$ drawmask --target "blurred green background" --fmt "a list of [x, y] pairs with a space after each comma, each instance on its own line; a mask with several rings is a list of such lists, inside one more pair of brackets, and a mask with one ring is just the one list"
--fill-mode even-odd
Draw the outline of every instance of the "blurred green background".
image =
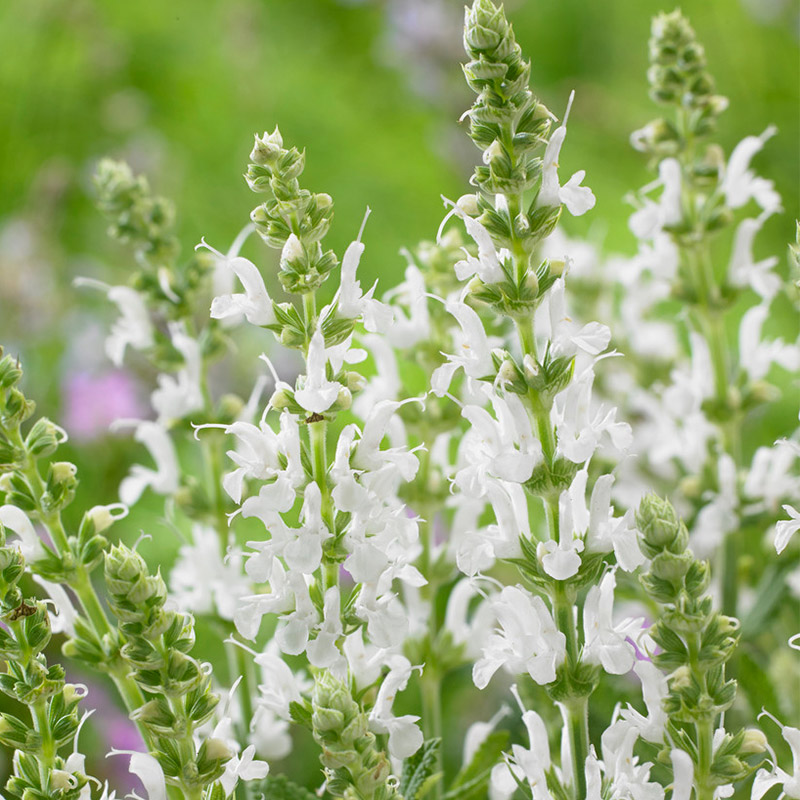
[[[385, 290], [400, 280], [405, 263], [398, 250], [434, 236], [443, 212], [441, 193], [453, 199], [465, 192], [477, 153], [457, 120], [473, 99], [460, 73], [462, 4], [456, 0], [206, 0], [202, 3], [185, 0], [4, 0], [0, 5], [0, 342], [25, 360], [28, 390], [45, 413], [74, 427], [79, 446], [64, 454], [78, 463], [85, 489], [75, 506], [115, 500], [119, 481], [141, 451], [124, 438], [106, 438], [96, 383], [76, 388], [70, 375], [96, 375], [108, 369], [101, 342], [114, 312], [100, 298], [71, 288], [73, 276], [88, 275], [122, 283], [132, 266], [128, 253], [105, 238], [104, 223], [92, 204], [91, 173], [103, 154], [126, 159], [177, 205], [179, 229], [186, 253], [201, 237], [226, 250], [258, 201], [241, 178], [255, 132], [279, 126], [287, 143], [307, 148], [306, 187], [333, 195], [337, 212], [328, 242], [340, 255], [358, 230], [367, 204], [374, 210], [366, 230], [361, 279], [365, 285], [379, 277]], [[626, 192], [651, 180], [642, 156], [628, 146], [629, 133], [658, 114], [647, 95], [645, 76], [650, 15], [673, 7], [653, 0], [536, 0], [505, 3], [525, 54], [532, 59], [534, 91], [561, 117], [571, 88], [577, 92], [562, 160], [562, 175], [583, 168], [598, 200], [595, 210], [578, 221], [565, 215], [566, 232], [586, 234], [608, 251], [634, 252], [635, 243], [627, 231]], [[786, 243], [793, 239], [800, 181], [799, 133], [798, 6], [785, 0], [683, 0], [682, 8], [697, 29], [720, 92], [731, 99], [717, 138], [727, 152], [743, 137], [775, 124], [780, 129], [753, 165], [781, 191], [786, 213], [769, 221], [757, 244], [756, 257], [778, 254], [786, 271]], [[245, 252], [268, 272], [276, 256], [253, 238]], [[164, 557], [178, 546], [172, 539], [145, 546]], [[151, 498], [135, 519], [157, 518], [159, 503]], [[135, 400], [145, 402], [149, 384], [133, 376]], [[78, 430], [82, 413], [99, 423]], [[147, 412], [133, 404], [124, 415]], [[494, 701], [482, 695], [488, 713]]]

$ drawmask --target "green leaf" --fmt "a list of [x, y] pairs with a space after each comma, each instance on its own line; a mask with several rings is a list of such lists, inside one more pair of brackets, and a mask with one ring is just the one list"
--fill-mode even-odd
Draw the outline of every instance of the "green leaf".
[[434, 777], [438, 780], [442, 775], [433, 776], [436, 768], [437, 753], [441, 740], [437, 738], [426, 741], [418, 751], [404, 762], [399, 789], [400, 795], [406, 800], [418, 800], [423, 797], [423, 786], [426, 793], [431, 787], [433, 783], [428, 780]]
[[504, 751], [508, 746], [510, 738], [509, 731], [502, 730], [491, 732], [478, 748], [469, 764], [464, 766], [457, 776], [442, 800], [465, 800], [483, 793], [488, 782], [492, 769], [500, 760]]
[[780, 707], [777, 694], [768, 673], [747, 653], [740, 653], [737, 676], [738, 682], [753, 712], [757, 714], [762, 708], [775, 709]]
[[285, 775], [267, 776], [262, 789], [264, 800], [317, 800], [317, 796], [310, 791], [292, 782]]

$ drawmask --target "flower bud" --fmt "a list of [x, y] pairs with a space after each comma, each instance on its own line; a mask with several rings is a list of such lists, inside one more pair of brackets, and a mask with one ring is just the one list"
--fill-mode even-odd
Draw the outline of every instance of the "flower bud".
[[768, 741], [765, 735], [760, 729], [749, 728], [744, 730], [744, 735], [740, 749], [740, 753], [744, 755], [759, 754], [765, 752], [767, 748]]
[[465, 194], [458, 198], [456, 205], [458, 208], [470, 217], [476, 217], [480, 212], [477, 196], [474, 194]]
[[53, 769], [50, 773], [50, 788], [59, 791], [64, 791], [77, 786], [77, 780], [71, 773], [58, 769]]
[[270, 166], [275, 164], [280, 156], [282, 149], [283, 141], [277, 126], [271, 134], [264, 133], [260, 138], [256, 133], [255, 138], [255, 143], [250, 155], [250, 160], [254, 163], [261, 166]]
[[204, 742], [205, 747], [205, 751], [204, 755], [211, 760], [215, 760], [226, 761], [233, 757], [233, 753], [227, 744], [222, 739], [211, 737]]
[[293, 400], [292, 394], [287, 389], [278, 389], [273, 394], [269, 401], [269, 405], [276, 410], [281, 410], [287, 408]]
[[128, 507], [121, 503], [107, 505], [95, 506], [86, 513], [86, 517], [93, 523], [95, 533], [101, 533], [110, 527], [114, 522], [127, 516], [128, 514]]
[[670, 686], [671, 690], [677, 690], [689, 688], [692, 684], [692, 673], [690, 667], [685, 665], [679, 667], [669, 676]]

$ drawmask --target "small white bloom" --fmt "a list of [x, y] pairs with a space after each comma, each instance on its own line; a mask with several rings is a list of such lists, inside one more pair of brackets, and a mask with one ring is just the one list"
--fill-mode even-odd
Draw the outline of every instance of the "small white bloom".
[[790, 519], [778, 521], [776, 524], [775, 547], [778, 554], [782, 553], [787, 546], [791, 538], [800, 528], [800, 511], [787, 504], [782, 506], [783, 510], [789, 515]]
[[31, 563], [42, 557], [46, 553], [32, 523], [28, 517], [21, 509], [9, 504], [0, 506], [0, 524], [16, 533], [19, 539], [19, 549], [27, 563]]
[[295, 391], [295, 400], [308, 412], [321, 414], [329, 409], [336, 400], [342, 388], [341, 384], [328, 380], [326, 373], [327, 360], [323, 335], [319, 327], [315, 332], [309, 344], [307, 356], [307, 372], [301, 387]]
[[[134, 422], [136, 427], [134, 439], [146, 447], [156, 465], [155, 470], [137, 464], [132, 467], [130, 473], [119, 486], [120, 499], [127, 506], [134, 506], [148, 486], [158, 494], [167, 495], [175, 494], [180, 484], [180, 472], [175, 447], [166, 429], [157, 422], [147, 421]], [[130, 425], [130, 421], [120, 420], [111, 427], [117, 429]]]
[[231, 794], [239, 781], [245, 781], [260, 780], [266, 777], [269, 771], [269, 766], [266, 762], [255, 759], [255, 746], [251, 744], [245, 748], [241, 755], [233, 755], [225, 766], [225, 771], [219, 780], [227, 796]]
[[161, 374], [157, 377], [158, 386], [151, 395], [151, 402], [158, 416], [158, 423], [165, 425], [183, 418], [192, 412], [203, 408], [204, 400], [201, 386], [202, 374], [202, 358], [199, 341], [187, 335], [183, 322], [169, 322], [169, 330], [173, 346], [183, 355], [184, 365], [175, 375]]
[[762, 209], [776, 211], [780, 209], [780, 197], [775, 190], [773, 182], [756, 176], [750, 168], [750, 161], [763, 147], [767, 140], [778, 131], [774, 126], [770, 126], [759, 136], [747, 136], [734, 148], [724, 172], [722, 183], [722, 188], [728, 205], [732, 208], [741, 208], [753, 197]]

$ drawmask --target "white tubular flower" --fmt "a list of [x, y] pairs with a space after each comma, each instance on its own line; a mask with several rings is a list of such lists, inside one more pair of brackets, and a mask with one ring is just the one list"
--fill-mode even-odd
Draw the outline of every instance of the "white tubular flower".
[[34, 562], [45, 554], [44, 548], [31, 521], [23, 511], [15, 506], [8, 504], [0, 506], [0, 524], [17, 534], [19, 549], [28, 564]]
[[202, 374], [202, 357], [199, 342], [187, 334], [183, 322], [171, 322], [168, 327], [173, 346], [180, 352], [184, 360], [184, 365], [175, 375], [161, 374], [157, 377], [158, 386], [151, 395], [151, 402], [158, 416], [158, 422], [164, 426], [202, 408], [204, 401], [201, 385]]
[[144, 787], [148, 800], [167, 800], [166, 782], [162, 768], [156, 758], [149, 754], [140, 752], [124, 751], [111, 749], [107, 755], [130, 755], [129, 771], [138, 777]]
[[536, 314], [535, 319], [537, 335], [550, 341], [552, 355], [573, 356], [579, 351], [596, 357], [607, 348], [611, 338], [611, 331], [607, 326], [597, 322], [591, 322], [581, 327], [571, 319], [567, 312], [565, 295], [566, 285], [565, 276], [556, 279], [546, 298], [548, 314]]
[[775, 190], [773, 182], [757, 176], [750, 168], [750, 161], [763, 147], [767, 140], [778, 131], [774, 126], [770, 126], [759, 136], [747, 136], [734, 148], [724, 172], [721, 188], [725, 195], [727, 204], [734, 209], [743, 207], [752, 197], [762, 209], [772, 212], [780, 210], [780, 197]]
[[[176, 450], [168, 431], [157, 422], [147, 421], [134, 422], [136, 427], [134, 439], [146, 447], [156, 465], [155, 470], [137, 464], [133, 466], [129, 474], [120, 484], [119, 491], [121, 502], [128, 506], [134, 505], [148, 487], [157, 493], [163, 495], [172, 495], [178, 490], [180, 483], [180, 473]], [[112, 426], [112, 430], [130, 425], [131, 421], [121, 420]]]
[[788, 371], [794, 372], [800, 369], [800, 348], [795, 344], [785, 344], [781, 338], [762, 342], [762, 327], [769, 313], [769, 302], [765, 301], [747, 310], [741, 320], [739, 331], [740, 364], [753, 382], [765, 377], [774, 362]]
[[[573, 507], [577, 500], [570, 489], [562, 492], [559, 497], [559, 538], [558, 542], [551, 540], [537, 544], [537, 556], [547, 574], [557, 580], [565, 580], [575, 575], [581, 567], [580, 553], [584, 550], [584, 541], [575, 535], [574, 514]], [[577, 503], [585, 505], [582, 493], [585, 488], [585, 472], [584, 477], [576, 476], [576, 481], [580, 489], [580, 496]]]
[[338, 587], [332, 586], [326, 591], [324, 601], [323, 621], [314, 640], [309, 643], [306, 650], [309, 661], [313, 666], [320, 668], [332, 668], [336, 662], [345, 660], [336, 646], [336, 642], [343, 632], [341, 617], [341, 607]]
[[613, 550], [618, 564], [627, 572], [631, 572], [644, 563], [645, 559], [639, 547], [636, 528], [633, 523], [633, 513], [629, 510], [623, 517], [615, 517], [611, 503], [611, 488], [614, 482], [614, 475], [607, 474], [599, 477], [592, 490], [588, 528], [585, 539], [587, 552], [608, 552]]
[[266, 777], [269, 771], [269, 766], [266, 761], [255, 760], [255, 746], [251, 744], [240, 755], [234, 754], [225, 765], [225, 770], [219, 781], [227, 796], [231, 794], [240, 780], [244, 782], [255, 780], [260, 780]]
[[57, 612], [54, 616], [50, 612], [51, 630], [55, 633], [65, 633], [71, 637], [75, 635], [75, 622], [79, 615], [72, 603], [70, 598], [62, 585], [45, 580], [37, 575], [33, 575], [33, 580], [45, 590]]
[[674, 781], [673, 783], [671, 800], [690, 800], [692, 795], [694, 780], [694, 764], [690, 755], [683, 750], [673, 749], [670, 754], [673, 768]]
[[782, 553], [788, 545], [791, 538], [800, 528], [800, 511], [785, 503], [782, 507], [785, 512], [789, 515], [790, 519], [786, 520], [781, 520], [776, 523], [776, 532], [774, 542], [775, 547], [778, 554]]
[[373, 332], [386, 330], [390, 325], [394, 314], [391, 308], [373, 297], [377, 285], [377, 281], [366, 294], [362, 293], [360, 283], [356, 278], [357, 269], [365, 248], [361, 238], [370, 210], [368, 207], [356, 240], [349, 245], [342, 259], [340, 287], [338, 298], [338, 310], [344, 316], [353, 318], [362, 317], [366, 330]]
[[641, 190], [645, 193], [656, 188], [662, 187], [662, 193], [657, 203], [644, 197], [644, 206], [632, 214], [629, 220], [629, 229], [639, 240], [648, 241], [658, 240], [665, 226], [674, 225], [682, 219], [681, 192], [681, 165], [675, 158], [666, 158], [659, 163], [659, 178]]
[[592, 586], [588, 593], [584, 607], [584, 617], [583, 622], [585, 641], [583, 656], [588, 663], [600, 664], [607, 673], [620, 675], [629, 672], [636, 662], [634, 646], [627, 639], [638, 634], [642, 627], [643, 619], [629, 619], [616, 626], [613, 623], [613, 613], [614, 591], [616, 583], [614, 571], [610, 570], [604, 577], [599, 586]]
[[465, 374], [470, 378], [479, 379], [489, 376], [494, 371], [494, 364], [491, 355], [492, 344], [477, 313], [463, 302], [458, 300], [448, 300], [445, 306], [447, 311], [455, 317], [460, 327], [460, 336], [454, 336], [458, 348], [456, 354], [447, 354], [448, 361], [436, 369], [431, 377], [431, 390], [441, 398], [448, 390], [454, 374], [459, 368], [463, 368]]
[[793, 759], [793, 766], [791, 775], [778, 766], [774, 752], [770, 749], [773, 761], [773, 767], [771, 771], [762, 768], [757, 772], [752, 789], [751, 800], [760, 800], [773, 786], [782, 786], [782, 793], [778, 796], [778, 800], [787, 797], [793, 800], [800, 800], [800, 729], [782, 725], [775, 717], [763, 710], [759, 717], [766, 716], [780, 727], [782, 736], [790, 748]]
[[322, 331], [318, 328], [313, 335], [308, 349], [307, 360], [307, 372], [302, 388], [295, 390], [295, 400], [308, 412], [321, 414], [329, 409], [336, 400], [343, 387], [338, 383], [327, 379], [326, 372], [327, 359]]
[[641, 681], [643, 698], [647, 711], [646, 717], [628, 705], [627, 709], [622, 710], [621, 718], [636, 728], [640, 737], [655, 744], [661, 744], [664, 736], [664, 731], [668, 718], [662, 703], [669, 693], [668, 678], [651, 661], [641, 660], [634, 665], [634, 671]]
[[783, 283], [782, 278], [773, 271], [778, 264], [778, 258], [774, 256], [756, 262], [753, 255], [753, 245], [755, 236], [761, 229], [764, 221], [769, 214], [765, 212], [758, 217], [744, 219], [737, 227], [728, 268], [728, 276], [733, 284], [740, 287], [749, 286], [765, 301], [770, 302], [779, 291]]
[[268, 644], [266, 650], [255, 657], [255, 662], [261, 669], [261, 678], [258, 686], [259, 692], [259, 703], [271, 711], [283, 720], [291, 720], [290, 708], [291, 702], [301, 702], [303, 692], [310, 688], [310, 684], [300, 672], [294, 672], [277, 653], [277, 648], [274, 641]]
[[224, 320], [235, 319], [242, 315], [253, 325], [262, 326], [274, 323], [275, 317], [271, 300], [267, 292], [262, 275], [258, 269], [251, 261], [238, 255], [231, 257], [220, 252], [202, 241], [195, 249], [204, 247], [214, 254], [240, 281], [245, 291], [244, 293], [229, 293], [218, 295], [212, 300], [211, 318]]
[[481, 658], [473, 667], [473, 681], [478, 689], [485, 688], [494, 674], [501, 666], [514, 675], [528, 673], [534, 681], [542, 685], [555, 681], [557, 667], [563, 662], [566, 654], [566, 636], [557, 630], [550, 613], [542, 599], [517, 586], [505, 588], [490, 602], [501, 628], [489, 636]]
[[542, 165], [542, 180], [541, 189], [537, 199], [537, 208], [554, 207], [564, 204], [572, 216], [580, 216], [595, 206], [596, 199], [590, 188], [580, 185], [585, 176], [585, 170], [577, 171], [562, 187], [559, 182], [558, 171], [560, 151], [567, 133], [566, 125], [575, 94], [573, 90], [570, 96], [563, 122], [551, 136], [546, 147]]
[[405, 280], [398, 286], [384, 294], [384, 301], [391, 304], [394, 314], [392, 321], [386, 333], [386, 338], [389, 345], [395, 348], [411, 348], [420, 341], [430, 337], [430, 315], [428, 307], [428, 299], [424, 276], [407, 251], [403, 251], [409, 261], [405, 274]]
[[397, 693], [405, 689], [413, 669], [409, 660], [401, 655], [390, 656], [388, 662], [390, 670], [382, 682], [374, 705], [369, 715], [370, 728], [377, 733], [388, 734], [388, 751], [394, 758], [403, 759], [407, 758], [417, 751], [423, 742], [423, 733], [416, 724], [420, 717], [409, 715], [395, 717], [392, 713], [392, 706]]
[[616, 421], [616, 408], [607, 409], [601, 405], [592, 416], [592, 395], [594, 372], [588, 367], [578, 378], [572, 381], [566, 389], [558, 394], [555, 401], [555, 413], [558, 436], [558, 451], [574, 463], [585, 463], [601, 444], [605, 434], [614, 449], [623, 453], [632, 443], [632, 432], [630, 426], [626, 423]]
[[633, 755], [633, 749], [639, 734], [635, 727], [623, 720], [619, 720], [606, 729], [602, 737], [602, 751], [606, 777], [611, 784], [611, 796], [616, 800], [627, 798], [637, 798], [637, 800], [664, 800], [664, 789], [658, 784], [649, 780], [651, 763], [639, 764], [638, 757]]
[[192, 527], [192, 542], [181, 546], [177, 560], [170, 574], [170, 591], [179, 609], [185, 612], [205, 614], [215, 612], [223, 619], [232, 620], [240, 599], [252, 592], [250, 583], [243, 574], [243, 554], [238, 546], [230, 545], [223, 554], [218, 533], [213, 527], [195, 523]]

